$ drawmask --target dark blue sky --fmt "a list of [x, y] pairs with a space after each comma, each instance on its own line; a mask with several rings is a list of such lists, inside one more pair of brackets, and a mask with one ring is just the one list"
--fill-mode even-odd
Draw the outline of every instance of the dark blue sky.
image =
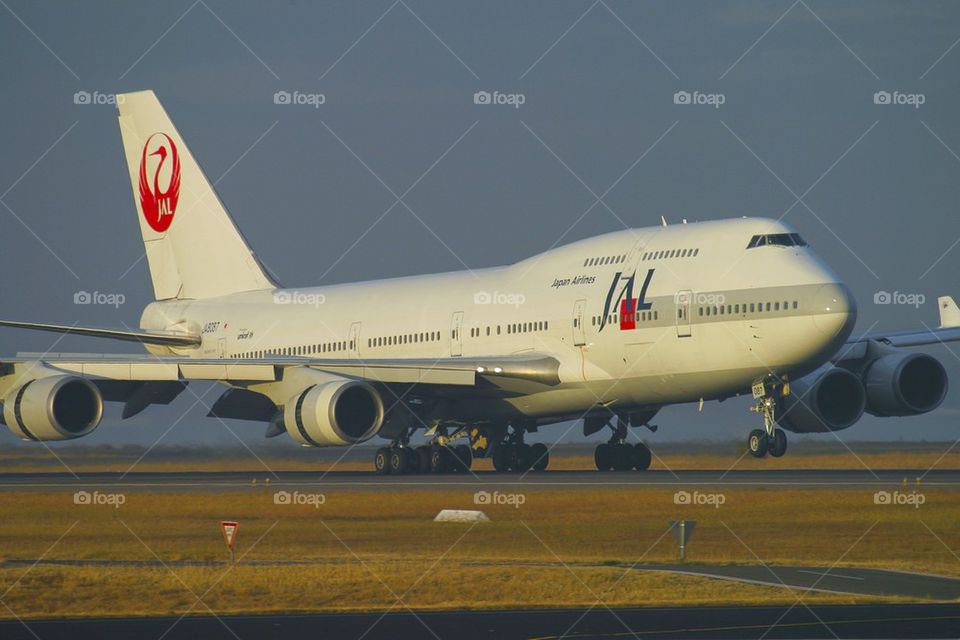
[[[262, 260], [288, 285], [330, 283], [509, 263], [566, 241], [632, 226], [746, 215], [782, 217], [796, 227], [852, 288], [860, 303], [859, 332], [935, 323], [937, 294], [958, 293], [960, 172], [960, 90], [960, 5], [952, 2], [482, 2], [287, 2], [70, 3], [5, 0], [0, 9], [0, 115], [1, 317], [99, 325], [135, 325], [151, 294], [113, 106], [74, 103], [76, 92], [99, 94], [154, 88]], [[236, 440], [186, 392], [175, 404], [121, 425], [114, 413], [88, 442], [152, 442], [169, 429], [163, 443]], [[743, 400], [663, 411], [656, 439], [738, 437], [757, 422]], [[865, 419], [841, 437], [954, 439], [960, 394], [954, 392], [934, 415], [907, 419]], [[57, 337], [3, 329], [0, 334], [2, 352], [46, 351]], [[119, 308], [72, 303], [76, 291], [122, 293], [126, 300]], [[56, 348], [65, 351], [125, 351], [124, 345], [67, 337]], [[878, 290], [925, 295], [921, 307], [873, 304]], [[523, 94], [523, 106], [473, 104], [476, 91]], [[322, 106], [276, 104], [276, 91], [324, 94]], [[723, 105], [674, 104], [674, 95], [685, 90], [695, 97], [722, 95]], [[960, 358], [943, 348], [933, 348], [955, 380], [960, 380]], [[260, 426], [229, 423], [243, 439], [259, 440]], [[875, 93], [922, 105], [875, 103]]]

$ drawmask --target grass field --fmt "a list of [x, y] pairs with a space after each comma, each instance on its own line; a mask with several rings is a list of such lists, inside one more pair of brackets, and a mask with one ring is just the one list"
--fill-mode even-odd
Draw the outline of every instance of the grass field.
[[[925, 503], [919, 508], [874, 504], [872, 491], [851, 489], [837, 490], [725, 489], [722, 507], [675, 505], [672, 489], [530, 488], [521, 506], [483, 506], [493, 522], [473, 525], [431, 522], [440, 508], [476, 508], [470, 490], [327, 491], [320, 507], [275, 504], [272, 492], [260, 486], [232, 493], [127, 493], [123, 506], [74, 505], [72, 493], [0, 493], [0, 602], [0, 617], [25, 617], [252, 612], [468, 608], [740, 603], [853, 602], [857, 598], [628, 570], [633, 563], [674, 561], [677, 547], [667, 531], [667, 520], [682, 518], [699, 521], [687, 555], [692, 562], [882, 567], [960, 575], [960, 562], [951, 549], [960, 550], [960, 494], [946, 489], [924, 488]], [[223, 518], [240, 521], [238, 565], [228, 566], [219, 526]], [[155, 566], [29, 566], [34, 559], [152, 561]]]

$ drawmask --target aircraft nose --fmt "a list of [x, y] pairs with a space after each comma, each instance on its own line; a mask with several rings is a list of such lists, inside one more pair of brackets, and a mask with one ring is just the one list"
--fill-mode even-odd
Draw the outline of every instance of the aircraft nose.
[[842, 283], [829, 283], [821, 286], [815, 295], [813, 301], [813, 321], [817, 329], [825, 336], [829, 338], [840, 337], [841, 340], [846, 340], [852, 331], [857, 317], [857, 308], [856, 301], [849, 289]]

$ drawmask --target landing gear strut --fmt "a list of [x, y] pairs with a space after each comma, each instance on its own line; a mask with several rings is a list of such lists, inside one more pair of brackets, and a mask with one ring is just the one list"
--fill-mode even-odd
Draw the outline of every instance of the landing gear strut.
[[626, 442], [627, 434], [627, 423], [618, 415], [615, 425], [610, 425], [614, 433], [608, 442], [598, 445], [595, 450], [595, 462], [598, 470], [605, 471], [615, 470], [624, 471], [634, 469], [641, 471], [645, 470], [650, 467], [652, 455], [649, 448], [641, 441], [633, 445]]
[[751, 431], [748, 438], [748, 451], [754, 458], [764, 458], [768, 452], [772, 457], [782, 457], [787, 451], [787, 438], [785, 432], [781, 429], [776, 427], [777, 414], [782, 405], [781, 398], [789, 393], [789, 387], [786, 383], [780, 384], [772, 384], [764, 381], [753, 384], [753, 395], [757, 402], [749, 409], [753, 412], [763, 414], [764, 428]]
[[492, 459], [495, 470], [499, 472], [515, 471], [519, 472], [536, 471], [544, 471], [549, 463], [549, 449], [542, 443], [528, 445], [523, 441], [525, 428], [511, 426], [511, 431], [505, 436], [504, 440], [495, 447], [492, 454]]

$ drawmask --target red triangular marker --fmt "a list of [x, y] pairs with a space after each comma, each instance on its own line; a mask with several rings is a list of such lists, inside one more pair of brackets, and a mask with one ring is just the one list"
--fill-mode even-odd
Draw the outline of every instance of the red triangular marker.
[[232, 521], [221, 521], [221, 527], [225, 542], [228, 550], [232, 550], [235, 544], [238, 527], [238, 522]]

